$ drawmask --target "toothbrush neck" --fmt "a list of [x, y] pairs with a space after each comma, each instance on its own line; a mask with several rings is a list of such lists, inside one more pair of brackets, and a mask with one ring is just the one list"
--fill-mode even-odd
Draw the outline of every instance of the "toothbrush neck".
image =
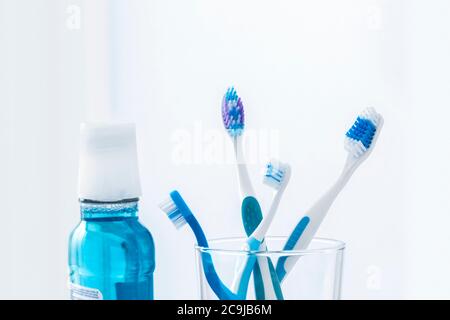
[[137, 219], [138, 215], [138, 204], [139, 198], [129, 199], [112, 202], [106, 202], [96, 201], [84, 199], [80, 199], [80, 207], [81, 219], [85, 221], [90, 221], [95, 220], [99, 221], [104, 220], [121, 220], [131, 218]]
[[332, 197], [336, 197], [338, 194], [344, 187], [350, 179], [353, 174], [357, 168], [359, 164], [360, 163], [356, 162], [354, 158], [349, 157], [345, 165], [343, 170], [339, 176], [336, 181], [326, 194], [328, 194], [334, 196]]
[[361, 159], [356, 158], [349, 154], [340, 177], [339, 180], [346, 180], [345, 182], [351, 177], [354, 172], [358, 167], [361, 163]]
[[233, 141], [236, 160], [237, 168], [239, 183], [239, 187], [242, 198], [249, 196], [255, 196], [255, 194], [252, 183], [249, 176], [243, 151], [242, 140], [242, 136], [234, 137]]
[[278, 190], [275, 194], [271, 205], [267, 214], [249, 238], [253, 238], [259, 241], [260, 242], [262, 242], [264, 238], [265, 237], [274, 217], [281, 199], [284, 190]]
[[237, 164], [244, 164], [245, 166], [245, 159], [243, 149], [243, 140], [242, 136], [237, 136], [233, 138], [233, 142], [236, 160]]

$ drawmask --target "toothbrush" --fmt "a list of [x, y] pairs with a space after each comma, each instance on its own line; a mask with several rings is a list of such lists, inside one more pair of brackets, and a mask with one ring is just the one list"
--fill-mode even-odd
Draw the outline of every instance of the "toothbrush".
[[[238, 95], [234, 87], [229, 87], [222, 100], [222, 118], [224, 126], [233, 142], [233, 148], [235, 154], [240, 194], [243, 205], [241, 211], [244, 228], [248, 236], [256, 227], [254, 223], [261, 214], [260, 206], [248, 205], [258, 203], [255, 198], [255, 194], [248, 172], [244, 156], [243, 147], [243, 134], [245, 123], [244, 107], [241, 99]], [[268, 259], [261, 259], [255, 264], [254, 277], [255, 294], [257, 299], [261, 300], [276, 299], [277, 295], [273, 287], [280, 286], [279, 281], [270, 274], [271, 261]], [[261, 249], [266, 250], [265, 242]]]
[[[168, 217], [177, 228], [178, 229], [187, 224], [189, 225], [195, 236], [198, 245], [205, 248], [209, 248], [207, 239], [198, 221], [177, 190], [170, 193], [170, 198], [159, 205], [160, 209], [166, 213]], [[245, 298], [251, 273], [251, 269], [250, 269], [242, 275], [245, 281], [236, 294], [234, 293], [226, 287], [219, 277], [216, 271], [210, 254], [206, 252], [202, 252], [202, 265], [207, 281], [211, 288], [220, 300], [241, 300]]]
[[[255, 296], [256, 300], [284, 300], [279, 280], [278, 280], [272, 260], [268, 257], [258, 257], [258, 263], [255, 263], [253, 274], [255, 290]], [[244, 226], [247, 236], [250, 236], [261, 222], [264, 219], [258, 201], [253, 197], [248, 197], [243, 200], [242, 207], [242, 217], [244, 221]], [[267, 251], [267, 250], [264, 240], [260, 248], [261, 251]], [[270, 276], [271, 281], [263, 281], [263, 274]]]
[[[277, 190], [274, 194], [272, 202], [267, 215], [249, 237], [247, 238], [246, 249], [250, 251], [261, 251], [260, 247], [264, 240], [264, 238], [272, 222], [279, 205], [282, 196], [290, 179], [291, 173], [291, 169], [289, 164], [279, 162], [275, 163], [270, 162], [267, 168], [266, 174], [264, 180], [266, 184], [270, 184]], [[254, 263], [251, 258], [255, 259], [255, 255], [250, 255], [242, 265], [239, 271], [235, 276], [232, 287], [234, 288], [242, 286], [244, 281], [248, 280], [244, 277], [248, 267]]]
[[242, 200], [243, 199], [249, 196], [255, 196], [254, 190], [250, 180], [244, 157], [243, 148], [243, 139], [242, 135], [244, 130], [244, 120], [245, 120], [243, 104], [241, 99], [237, 94], [235, 89], [232, 87], [227, 90], [222, 101], [222, 118], [224, 126], [232, 140], [236, 160], [239, 183], [239, 187]]
[[[383, 117], [373, 108], [367, 108], [359, 115], [353, 125], [346, 134], [345, 141], [345, 148], [348, 153], [347, 159], [341, 174], [333, 186], [307, 211], [305, 215], [299, 222], [289, 237], [285, 245], [284, 250], [301, 250], [307, 248], [314, 235], [325, 217], [329, 209], [340, 192], [345, 186], [357, 168], [366, 160], [373, 150], [384, 123]], [[279, 280], [283, 281], [298, 259], [298, 256], [280, 257], [278, 261], [276, 269]]]

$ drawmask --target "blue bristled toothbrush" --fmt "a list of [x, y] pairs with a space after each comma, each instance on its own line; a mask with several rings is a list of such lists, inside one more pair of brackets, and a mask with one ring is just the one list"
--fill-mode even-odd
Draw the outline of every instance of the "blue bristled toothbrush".
[[[261, 211], [259, 207], [254, 205], [257, 201], [255, 197], [255, 193], [248, 172], [243, 150], [243, 135], [245, 124], [245, 117], [243, 104], [234, 87], [229, 87], [222, 100], [222, 119], [224, 126], [232, 140], [236, 161], [236, 165], [239, 184], [239, 189], [242, 203], [241, 212], [244, 228], [248, 237], [260, 222]], [[281, 299], [280, 293], [275, 288], [280, 287], [278, 279], [274, 277], [275, 273], [269, 271], [275, 269], [272, 262], [268, 257], [259, 259], [255, 265], [253, 274], [255, 290], [255, 295], [257, 300], [268, 300]], [[261, 247], [261, 250], [266, 250], [266, 246], [264, 242]]]
[[[181, 196], [177, 191], [170, 192], [170, 198], [163, 202], [160, 207], [177, 228], [180, 228], [187, 223], [195, 235], [198, 245], [205, 248], [209, 248], [207, 239], [199, 223]], [[212, 258], [210, 254], [206, 252], [201, 252], [203, 270], [209, 285], [220, 300], [243, 300], [246, 296], [251, 273], [253, 266], [257, 259], [252, 259], [243, 274], [243, 280], [236, 293], [232, 292], [221, 280], [218, 275], [214, 266]]]
[[[338, 179], [330, 189], [310, 208], [299, 222], [289, 237], [285, 245], [284, 250], [299, 250], [306, 249], [313, 238], [316, 232], [332, 204], [340, 192], [345, 186], [355, 171], [370, 154], [373, 150], [383, 125], [384, 121], [382, 116], [376, 112], [374, 108], [367, 108], [359, 115], [350, 130], [346, 133], [345, 144], [345, 148], [348, 153], [347, 159], [342, 172]], [[279, 280], [283, 281], [287, 275], [294, 266], [299, 257], [298, 256], [280, 257], [278, 261], [276, 269]]]

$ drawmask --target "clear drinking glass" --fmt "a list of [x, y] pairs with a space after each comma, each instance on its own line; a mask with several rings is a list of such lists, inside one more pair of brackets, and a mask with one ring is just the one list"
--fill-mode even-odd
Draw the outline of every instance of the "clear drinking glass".
[[[217, 296], [210, 287], [205, 277], [202, 262], [202, 257], [205, 253], [210, 255], [218, 275], [227, 288], [231, 288], [237, 267], [245, 259], [250, 255], [254, 255], [259, 258], [268, 257], [275, 267], [280, 258], [285, 257], [289, 258], [294, 257], [298, 259], [291, 271], [285, 277], [281, 284], [284, 300], [314, 299], [340, 299], [343, 259], [345, 244], [337, 240], [318, 238], [314, 238], [306, 250], [283, 251], [283, 247], [286, 242], [287, 237], [266, 237], [267, 251], [248, 252], [242, 249], [246, 238], [228, 238], [209, 240], [209, 248], [196, 246], [196, 261], [200, 292], [200, 299], [205, 300], [217, 300]], [[250, 280], [246, 300], [255, 300], [255, 292], [252, 275]]]

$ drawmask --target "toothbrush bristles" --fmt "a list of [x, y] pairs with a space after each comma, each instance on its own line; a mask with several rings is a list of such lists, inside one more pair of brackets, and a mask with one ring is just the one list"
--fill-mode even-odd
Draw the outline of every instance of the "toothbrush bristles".
[[268, 185], [275, 189], [280, 189], [284, 182], [285, 182], [287, 170], [288, 170], [288, 165], [277, 161], [270, 161], [266, 166], [266, 168], [263, 179], [263, 182]]
[[348, 130], [346, 134], [345, 149], [356, 157], [362, 156], [371, 146], [381, 119], [381, 115], [376, 112], [374, 108], [367, 108], [358, 116], [352, 127]]
[[222, 118], [224, 126], [227, 130], [231, 137], [236, 137], [242, 134], [244, 127], [244, 110], [242, 102], [240, 97], [238, 96], [234, 87], [230, 87], [225, 94], [222, 101]]
[[172, 222], [175, 226], [178, 229], [182, 227], [186, 224], [186, 221], [182, 213], [175, 204], [172, 199], [169, 198], [163, 202], [159, 205], [160, 209], [166, 213], [168, 217]]

